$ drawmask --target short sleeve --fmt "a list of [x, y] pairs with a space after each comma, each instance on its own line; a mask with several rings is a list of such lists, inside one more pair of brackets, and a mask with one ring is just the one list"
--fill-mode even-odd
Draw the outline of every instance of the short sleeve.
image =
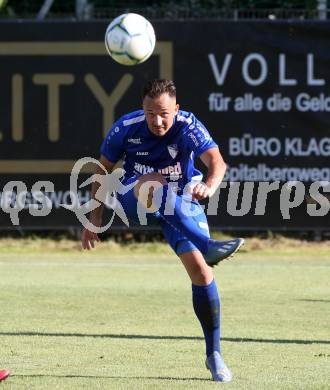
[[211, 148], [218, 147], [218, 146], [214, 141], [208, 131], [201, 122], [199, 122], [196, 118], [190, 126], [189, 124], [188, 130], [186, 134], [186, 141], [191, 151], [193, 151], [196, 157], [200, 156], [202, 153]]
[[117, 121], [110, 129], [101, 146], [100, 153], [107, 158], [111, 162], [115, 163], [123, 157], [124, 153], [124, 130]]

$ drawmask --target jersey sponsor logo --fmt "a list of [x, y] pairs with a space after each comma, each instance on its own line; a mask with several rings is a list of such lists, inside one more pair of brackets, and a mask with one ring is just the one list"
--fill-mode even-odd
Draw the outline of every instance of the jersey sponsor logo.
[[141, 139], [142, 138], [128, 138], [128, 140], [126, 140], [130, 143], [137, 144], [142, 144]]
[[180, 175], [182, 174], [182, 170], [180, 162], [176, 162], [178, 163], [172, 166], [168, 166], [164, 168], [158, 169], [158, 172], [164, 175]]
[[142, 164], [136, 162], [134, 165], [134, 170], [139, 173], [141, 174], [145, 174], [149, 173], [154, 172], [154, 168], [146, 165]]
[[175, 159], [178, 153], [178, 146], [177, 144], [167, 145], [168, 151], [169, 153], [172, 158]]
[[[163, 175], [171, 180], [177, 180], [182, 177], [182, 168], [180, 162], [178, 162], [174, 165], [172, 165], [162, 168], [158, 169], [157, 172]], [[134, 165], [134, 170], [140, 174], [145, 174], [150, 173], [155, 171], [156, 170], [152, 167], [147, 165], [141, 164], [136, 162]]]
[[149, 152], [145, 152], [141, 151], [140, 152], [136, 152], [137, 157], [138, 155], [145, 156], [149, 155]]

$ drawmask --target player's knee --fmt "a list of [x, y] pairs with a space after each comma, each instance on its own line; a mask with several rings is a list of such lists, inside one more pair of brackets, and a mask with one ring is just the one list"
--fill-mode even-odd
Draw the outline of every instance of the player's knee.
[[142, 204], [148, 209], [152, 207], [153, 203], [153, 199], [154, 191], [158, 190], [168, 183], [166, 180], [160, 173], [154, 172], [153, 173], [147, 174], [140, 177], [137, 184], [134, 188], [134, 192], [135, 196], [139, 201]]
[[151, 183], [151, 185], [155, 182], [157, 182], [162, 185], [166, 185], [167, 183], [167, 182], [164, 176], [161, 174], [157, 172], [152, 172], [150, 173], [149, 173], [139, 177], [137, 185], [137, 187], [139, 187], [144, 184], [147, 183]]
[[189, 275], [193, 284], [202, 285], [208, 285], [213, 279], [213, 275], [212, 270], [206, 265], [198, 264], [192, 269], [191, 270], [190, 275]]
[[196, 280], [197, 280], [199, 285], [203, 285], [204, 286], [210, 284], [213, 279], [213, 276], [211, 272], [202, 272], [196, 275]]

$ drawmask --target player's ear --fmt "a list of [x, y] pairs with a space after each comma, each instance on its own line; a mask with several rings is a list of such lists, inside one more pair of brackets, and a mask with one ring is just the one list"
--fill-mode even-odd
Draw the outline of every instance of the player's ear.
[[179, 104], [176, 104], [175, 109], [175, 114], [177, 114], [179, 110], [179, 106], [180, 108]]

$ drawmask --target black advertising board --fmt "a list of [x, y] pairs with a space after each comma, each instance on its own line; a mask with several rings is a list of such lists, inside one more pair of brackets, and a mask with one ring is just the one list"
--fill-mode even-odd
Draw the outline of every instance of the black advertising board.
[[[244, 230], [329, 230], [330, 130], [329, 54], [330, 22], [223, 22], [219, 21], [199, 22], [166, 22], [154, 22], [157, 39], [156, 51], [148, 61], [137, 66], [127, 67], [116, 64], [106, 53], [103, 40], [107, 22], [48, 22], [44, 23], [24, 22], [0, 23], [0, 189], [3, 207], [7, 193], [14, 189], [13, 182], [22, 181], [24, 208], [18, 212], [15, 224], [11, 214], [0, 208], [0, 228], [32, 228], [59, 229], [81, 225], [74, 213], [61, 206], [70, 203], [70, 173], [75, 161], [83, 157], [98, 158], [102, 138], [114, 120], [127, 112], [140, 108], [140, 89], [146, 80], [156, 77], [173, 78], [177, 84], [178, 101], [183, 109], [193, 112], [206, 126], [218, 144], [228, 166], [224, 187], [220, 190], [219, 204], [216, 196], [207, 209], [208, 219], [212, 228]], [[28, 205], [37, 201], [30, 195], [37, 181], [50, 181], [55, 185], [47, 191], [52, 210], [48, 215], [32, 216]], [[78, 190], [83, 201], [89, 198], [88, 186]], [[266, 188], [271, 189], [265, 201]], [[113, 227], [124, 226], [116, 222]]]

